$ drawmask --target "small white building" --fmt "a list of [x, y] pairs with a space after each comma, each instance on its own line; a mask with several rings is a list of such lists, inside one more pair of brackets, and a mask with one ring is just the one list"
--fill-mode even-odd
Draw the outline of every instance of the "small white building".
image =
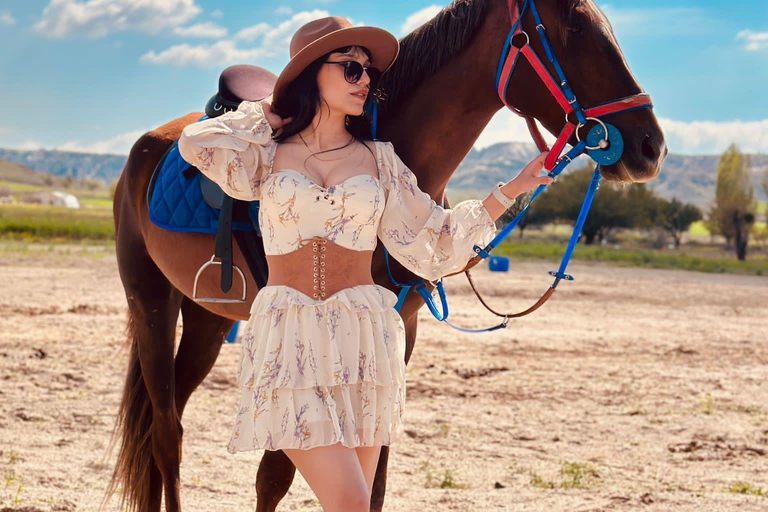
[[57, 203], [51, 203], [59, 206], [63, 206], [67, 208], [78, 209], [80, 208], [80, 204], [78, 198], [71, 194], [59, 191], [53, 191], [52, 195], [55, 199], [59, 199]]
[[65, 192], [57, 191], [50, 192], [44, 191], [25, 194], [22, 198], [22, 202], [45, 205], [58, 206], [75, 209], [79, 209], [80, 205], [79, 200], [73, 195]]

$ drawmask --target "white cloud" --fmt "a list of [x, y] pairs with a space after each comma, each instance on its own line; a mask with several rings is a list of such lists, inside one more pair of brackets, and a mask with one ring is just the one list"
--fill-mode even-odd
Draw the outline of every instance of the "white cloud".
[[408, 16], [403, 24], [401, 25], [400, 30], [401, 35], [406, 35], [436, 16], [444, 7], [434, 4], [433, 4], [418, 11]]
[[[496, 114], [494, 116], [480, 135], [474, 145], [474, 148], [479, 150], [500, 142], [533, 142], [525, 121], [505, 107]], [[551, 145], [554, 141], [556, 137], [551, 136], [548, 132], [539, 126], [546, 141]]]
[[234, 37], [237, 40], [245, 42], [252, 42], [269, 32], [273, 28], [268, 23], [263, 22], [246, 28], [239, 31]]
[[[742, 151], [768, 153], [768, 119], [760, 121], [742, 121], [736, 120], [727, 122], [701, 121], [686, 122], [663, 118], [658, 118], [670, 152], [681, 154], [720, 154], [733, 142], [737, 142]], [[524, 120], [505, 107], [494, 116], [474, 144], [474, 148], [479, 150], [500, 142], [533, 142]], [[547, 143], [551, 146], [556, 139], [539, 125]]]
[[187, 44], [175, 45], [164, 51], [156, 53], [152, 50], [141, 56], [140, 61], [155, 64], [165, 64], [177, 66], [193, 66], [201, 68], [214, 66], [219, 68], [224, 64], [235, 62], [244, 62], [256, 60], [267, 56], [263, 48], [245, 49], [238, 49], [233, 41], [220, 41], [210, 45], [204, 44], [193, 46]]
[[290, 7], [286, 6], [279, 6], [275, 11], [276, 14], [281, 15], [290, 15], [294, 12], [293, 11]]
[[220, 18], [223, 16], [223, 12], [222, 11], [217, 9], [217, 10], [212, 11], [209, 16], [212, 18]]
[[759, 50], [768, 49], [768, 32], [756, 32], [746, 29], [739, 32], [736, 37], [737, 40], [745, 40], [745, 49], [749, 51], [757, 51]]
[[73, 141], [67, 142], [56, 147], [53, 149], [64, 151], [87, 153], [108, 154], [128, 154], [132, 146], [146, 131], [136, 130], [115, 137], [107, 140], [88, 143]]
[[646, 37], [650, 34], [662, 34], [678, 36], [685, 35], [709, 35], [721, 29], [720, 21], [714, 18], [704, 8], [696, 7], [671, 6], [657, 7], [621, 7], [610, 4], [601, 4], [597, 5], [603, 12], [609, 21], [619, 39], [625, 36], [637, 36]]
[[185, 27], [175, 27], [172, 34], [184, 37], [205, 38], [221, 38], [226, 36], [228, 32], [227, 28], [222, 27], [212, 22], [205, 22]]
[[11, 25], [15, 24], [15, 20], [10, 12], [11, 11], [3, 11], [5, 12], [0, 12], [0, 25]]
[[[273, 57], [288, 57], [290, 41], [297, 29], [308, 22], [320, 18], [329, 16], [329, 12], [322, 10], [313, 10], [294, 14], [290, 19], [273, 26], [263, 22], [240, 31], [230, 39], [219, 41], [213, 44], [204, 44], [196, 45], [182, 44], [173, 46], [159, 53], [152, 50], [141, 56], [140, 62], [156, 64], [168, 64], [178, 66], [219, 67], [224, 64], [239, 62], [240, 63]], [[260, 38], [259, 45], [249, 48], [241, 48], [240, 44], [253, 42]]]
[[278, 55], [281, 51], [287, 56], [291, 38], [300, 27], [309, 22], [317, 19], [330, 16], [328, 11], [315, 9], [311, 11], [303, 11], [295, 14], [288, 20], [279, 23], [277, 26], [273, 27], [265, 23], [260, 23], [254, 26], [242, 30], [236, 34], [235, 39], [241, 40], [245, 42], [251, 42], [257, 38], [262, 36], [262, 47], [274, 55]]
[[32, 151], [44, 148], [41, 142], [33, 140], [26, 140], [20, 144], [14, 145], [11, 149], [23, 151]]
[[737, 120], [725, 122], [703, 121], [682, 122], [663, 118], [659, 118], [670, 152], [689, 154], [720, 154], [733, 142], [737, 143], [743, 152], [768, 152], [768, 119], [757, 121], [741, 121]]
[[82, 2], [75, 0], [52, 0], [43, 10], [41, 19], [34, 26], [36, 31], [48, 37], [55, 38], [77, 35], [83, 35], [95, 38], [105, 37], [111, 32], [130, 30], [154, 34], [166, 29], [179, 26], [191, 20], [203, 10], [192, 0], [144, 0], [140, 1], [130, 0], [90, 0]]

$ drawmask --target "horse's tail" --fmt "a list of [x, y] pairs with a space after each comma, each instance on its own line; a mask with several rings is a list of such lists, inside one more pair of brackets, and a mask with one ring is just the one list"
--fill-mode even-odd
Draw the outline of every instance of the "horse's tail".
[[122, 441], [114, 471], [99, 509], [101, 511], [119, 484], [121, 488], [121, 500], [120, 509], [129, 512], [145, 512], [149, 510], [150, 496], [150, 479], [154, 463], [151, 440], [152, 408], [150, 397], [143, 378], [138, 352], [138, 339], [135, 326], [135, 321], [129, 309], [127, 326], [128, 342], [130, 346], [129, 364], [121, 402], [107, 452], [110, 454], [119, 432]]

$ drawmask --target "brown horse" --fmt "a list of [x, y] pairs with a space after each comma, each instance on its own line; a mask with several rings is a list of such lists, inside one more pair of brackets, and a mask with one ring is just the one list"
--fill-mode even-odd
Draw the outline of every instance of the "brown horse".
[[[197, 303], [190, 299], [195, 272], [212, 254], [214, 236], [170, 232], [153, 225], [148, 218], [146, 192], [152, 171], [169, 145], [178, 138], [183, 127], [197, 120], [201, 113], [192, 113], [143, 135], [133, 147], [116, 189], [114, 209], [118, 266], [129, 305], [130, 363], [113, 439], [122, 436], [116, 467], [105, 498], [121, 483], [123, 504], [131, 511], [159, 512], [164, 490], [167, 511], [181, 511], [179, 466], [182, 454], [182, 414], [189, 397], [210, 371], [221, 349], [223, 338], [236, 320], [245, 320], [258, 286], [249, 276], [246, 304]], [[388, 95], [379, 118], [379, 138], [392, 141], [401, 157], [417, 175], [420, 187], [447, 207], [443, 192], [451, 176], [495, 113], [504, 106], [494, 88], [498, 60], [510, 27], [507, 0], [457, 0], [430, 21], [401, 40], [401, 55], [381, 82]], [[642, 92], [627, 66], [608, 21], [591, 0], [538, 0], [537, 5], [556, 53], [582, 105], [588, 106]], [[604, 178], [615, 181], [642, 182], [654, 179], [667, 152], [662, 132], [651, 110], [643, 109], [612, 116], [611, 121], [622, 133], [626, 148], [619, 163], [601, 168]], [[562, 111], [527, 62], [522, 62], [514, 73], [506, 101], [539, 120], [549, 132], [558, 133], [564, 122]], [[282, 451], [265, 451], [256, 476], [257, 512], [274, 511], [292, 483], [296, 469]], [[410, 294], [401, 311], [406, 328], [406, 362], [410, 359], [417, 335], [417, 312], [424, 302], [418, 294]], [[383, 447], [375, 480], [370, 510], [382, 510], [386, 483], [388, 447]], [[372, 270], [375, 281], [398, 292], [388, 280], [381, 243], [378, 245]], [[174, 359], [175, 328], [180, 310], [183, 317], [183, 333]], [[216, 295], [218, 284], [214, 276], [201, 287], [200, 295]], [[395, 277], [401, 281], [417, 278], [391, 260]], [[522, 20], [528, 34], [535, 34], [535, 24], [529, 13]], [[235, 245], [235, 263], [242, 268], [248, 266]], [[530, 37], [536, 52], [545, 55], [538, 38]]]

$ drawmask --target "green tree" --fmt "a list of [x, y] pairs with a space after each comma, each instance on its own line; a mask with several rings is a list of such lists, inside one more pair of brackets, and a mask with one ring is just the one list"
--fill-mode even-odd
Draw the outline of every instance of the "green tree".
[[84, 181], [83, 179], [83, 184], [87, 189], [92, 191], [100, 188], [104, 185], [101, 181], [93, 179], [85, 179]]
[[[596, 240], [601, 241], [609, 236], [616, 230], [622, 228], [648, 228], [653, 225], [652, 212], [655, 200], [652, 192], [643, 184], [626, 185], [602, 180], [584, 224], [582, 234], [585, 238], [585, 244], [591, 244]], [[587, 166], [563, 174], [533, 203], [532, 208], [540, 222], [561, 220], [575, 224], [595, 168]]]
[[754, 197], [754, 187], [748, 172], [748, 161], [741, 153], [735, 143], [731, 144], [721, 157], [718, 164], [715, 203], [710, 212], [710, 218], [716, 225], [729, 244], [733, 241], [738, 259], [742, 261], [746, 259], [747, 245], [755, 221], [756, 203]]
[[676, 198], [668, 201], [663, 198], [658, 198], [655, 221], [657, 225], [670, 234], [674, 239], [676, 248], [680, 246], [682, 234], [689, 229], [692, 223], [702, 219], [702, 213], [700, 209], [693, 205], [684, 203]]
[[767, 199], [768, 199], [768, 170], [764, 171], [761, 183], [761, 185], [763, 189]]

